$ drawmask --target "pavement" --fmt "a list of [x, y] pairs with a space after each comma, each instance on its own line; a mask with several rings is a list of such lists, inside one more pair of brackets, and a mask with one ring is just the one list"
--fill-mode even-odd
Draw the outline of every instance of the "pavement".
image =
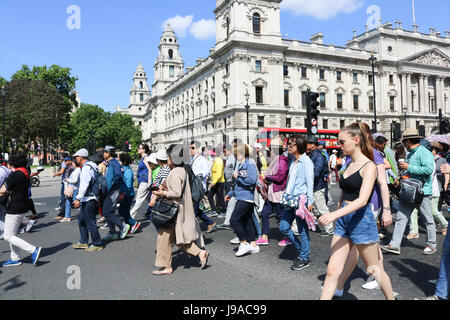
[[[295, 249], [291, 246], [283, 248], [276, 245], [282, 238], [275, 219], [271, 219], [270, 245], [261, 249], [260, 253], [239, 258], [234, 255], [238, 247], [228, 242], [235, 236], [233, 231], [215, 231], [209, 234], [204, 233], [207, 249], [210, 253], [208, 267], [203, 271], [197, 258], [189, 258], [175, 246], [173, 260], [174, 273], [169, 276], [153, 276], [157, 234], [154, 226], [140, 214], [142, 230], [121, 240], [107, 243], [104, 250], [92, 253], [72, 249], [72, 244], [79, 241], [78, 220], [62, 223], [53, 220], [59, 199], [60, 180], [44, 173], [40, 187], [32, 189], [34, 201], [40, 218], [30, 232], [19, 236], [27, 241], [43, 248], [38, 264], [33, 266], [27, 253], [23, 253], [23, 265], [16, 267], [0, 267], [0, 300], [42, 299], [69, 300], [91, 299], [159, 300], [316, 300], [320, 297], [321, 287], [325, 277], [330, 250], [331, 238], [320, 238], [319, 233], [311, 232], [311, 267], [298, 271], [290, 271], [292, 260], [297, 257]], [[439, 252], [430, 256], [421, 254], [425, 246], [426, 232], [420, 219], [420, 239], [410, 241], [404, 238], [401, 256], [384, 254], [385, 267], [399, 300], [409, 300], [434, 294], [435, 281], [438, 277], [442, 245], [444, 238], [439, 232], [437, 238]], [[360, 261], [345, 289], [343, 300], [384, 300], [381, 290], [365, 290], [360, 287], [367, 279], [364, 264]], [[0, 263], [9, 259], [9, 244], [0, 240]], [[334, 200], [338, 197], [338, 189], [334, 184], [331, 191]], [[72, 216], [77, 217], [78, 211], [73, 209]], [[106, 230], [99, 230], [102, 236], [106, 235]], [[213, 218], [220, 224], [224, 220]], [[335, 203], [330, 208], [335, 209]]]

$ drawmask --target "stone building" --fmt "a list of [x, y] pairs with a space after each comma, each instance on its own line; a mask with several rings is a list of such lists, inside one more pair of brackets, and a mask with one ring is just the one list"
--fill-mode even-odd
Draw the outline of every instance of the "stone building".
[[[438, 110], [442, 109], [444, 116], [450, 113], [449, 97], [450, 93], [450, 32], [446, 32], [445, 37], [432, 28], [428, 34], [421, 33], [418, 26], [414, 26], [412, 31], [404, 30], [400, 22], [382, 24], [377, 28], [358, 35], [354, 32], [353, 38], [343, 47], [323, 43], [323, 34], [319, 33], [312, 36], [309, 42], [282, 38], [280, 27], [280, 0], [217, 0], [215, 10], [217, 34], [215, 47], [211, 49], [207, 58], [197, 60], [197, 64], [185, 70], [177, 37], [169, 25], [161, 37], [158, 56], [154, 68], [155, 73], [151, 96], [147, 99], [148, 90], [138, 103], [134, 98], [140, 89], [136, 89], [136, 81], [142, 81], [136, 75], [131, 93], [132, 100], [129, 108], [119, 112], [126, 112], [133, 116], [137, 124], [142, 124], [145, 141], [150, 142], [155, 149], [182, 141], [196, 139], [205, 144], [223, 143], [237, 137], [245, 139], [247, 133], [246, 104], [250, 105], [249, 114], [250, 141], [255, 141], [259, 130], [264, 127], [293, 128], [306, 128], [305, 92], [309, 89], [320, 94], [319, 129], [338, 129], [355, 121], [364, 121], [373, 127], [374, 117], [373, 81], [375, 81], [378, 130], [389, 137], [391, 124], [399, 121], [402, 126], [415, 127], [424, 124], [428, 133], [438, 125]], [[372, 77], [372, 66], [369, 60], [372, 54], [376, 57], [375, 78]], [[146, 76], [142, 80], [146, 91]]]

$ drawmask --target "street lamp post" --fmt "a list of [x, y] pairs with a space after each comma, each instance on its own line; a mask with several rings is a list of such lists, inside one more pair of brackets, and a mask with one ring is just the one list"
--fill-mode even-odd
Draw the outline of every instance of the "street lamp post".
[[375, 63], [377, 60], [377, 58], [373, 55], [373, 51], [370, 58], [369, 57], [369, 62], [371, 62], [372, 68], [372, 75], [373, 93], [373, 98], [374, 116], [374, 127], [373, 129], [375, 133], [378, 132], [377, 129], [377, 119], [376, 108], [376, 104], [375, 77]]
[[6, 96], [6, 92], [4, 84], [1, 89], [2, 103], [2, 154], [4, 158], [5, 156], [5, 114]]
[[249, 145], [249, 108], [250, 110], [249, 101], [250, 96], [247, 89], [245, 96], [246, 102], [245, 110], [246, 108], [247, 122], [247, 145]]

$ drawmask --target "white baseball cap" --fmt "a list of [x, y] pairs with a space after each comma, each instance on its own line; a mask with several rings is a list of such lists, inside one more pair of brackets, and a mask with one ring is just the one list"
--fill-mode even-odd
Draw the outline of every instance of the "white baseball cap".
[[255, 148], [263, 149], [263, 147], [261, 143], [256, 143], [255, 146]]
[[73, 156], [74, 157], [79, 157], [88, 158], [89, 156], [89, 151], [88, 153], [87, 149], [80, 149], [80, 150], [76, 152]]

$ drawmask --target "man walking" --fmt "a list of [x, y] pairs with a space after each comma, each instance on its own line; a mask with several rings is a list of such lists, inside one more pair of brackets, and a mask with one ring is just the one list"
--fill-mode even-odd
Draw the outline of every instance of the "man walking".
[[[318, 147], [319, 143], [317, 137], [313, 136], [308, 138], [307, 150], [307, 154], [310, 158], [314, 165], [314, 192], [315, 208], [319, 217], [330, 212], [326, 204], [325, 195], [325, 183], [326, 185], [325, 177], [329, 172], [328, 166], [328, 162], [326, 158], [322, 153], [321, 149]], [[322, 237], [327, 237], [333, 235], [333, 223], [330, 223], [325, 226], [320, 235]]]
[[[208, 199], [211, 206], [212, 212], [214, 213], [221, 218], [225, 218], [226, 208], [224, 198], [225, 198], [224, 189], [225, 185], [224, 168], [224, 163], [221, 157], [222, 153], [219, 148], [213, 160], [213, 163], [211, 169], [211, 182], [210, 189], [208, 193]], [[215, 202], [215, 196], [218, 199]]]
[[[197, 141], [191, 141], [191, 167], [194, 174], [202, 179], [204, 190], [206, 190], [206, 182], [210, 172], [210, 169], [208, 161], [201, 153], [201, 144]], [[205, 213], [200, 210], [200, 201], [194, 203], [194, 211], [196, 216], [200, 218], [207, 223], [208, 227], [207, 228], [207, 233], [213, 232], [216, 223], [209, 218]]]
[[145, 144], [141, 144], [139, 147], [138, 152], [141, 157], [141, 160], [138, 166], [137, 175], [138, 188], [135, 201], [135, 204], [131, 210], [130, 215], [132, 219], [136, 218], [137, 213], [144, 204], [148, 205], [149, 187], [151, 186], [152, 180], [151, 170], [148, 158], [150, 151], [149, 146]]
[[[122, 221], [115, 213], [120, 193], [120, 186], [122, 179], [122, 172], [120, 163], [115, 158], [115, 148], [112, 146], [106, 146], [103, 152], [103, 156], [107, 163], [107, 167], [105, 176], [107, 181], [107, 194], [103, 202], [102, 213], [106, 220], [110, 232], [105, 236], [104, 240], [109, 241], [121, 239], [125, 238], [131, 226]], [[116, 232], [116, 225], [120, 231], [120, 237]]]
[[[75, 208], [80, 208], [80, 212], [78, 218], [78, 224], [80, 232], [80, 241], [72, 246], [75, 249], [83, 249], [87, 252], [95, 252], [103, 249], [102, 240], [97, 227], [96, 222], [97, 204], [98, 198], [94, 193], [93, 186], [93, 182], [97, 180], [97, 175], [99, 175], [98, 168], [96, 164], [88, 160], [89, 154], [86, 149], [81, 149], [73, 156], [76, 160], [78, 164], [82, 169], [80, 175], [80, 182], [79, 191], [73, 204]], [[89, 245], [89, 233], [93, 242], [90, 247]]]
[[63, 219], [65, 216], [65, 200], [66, 198], [64, 194], [64, 186], [65, 186], [64, 182], [67, 177], [68, 177], [67, 173], [69, 168], [71, 165], [71, 158], [69, 157], [65, 157], [62, 162], [60, 171], [53, 175], [53, 177], [61, 176], [60, 200], [60, 204], [58, 208], [56, 208], [59, 212], [57, 216], [53, 219], [58, 221]]
[[436, 252], [436, 228], [433, 216], [431, 211], [432, 189], [432, 175], [435, 165], [434, 156], [428, 149], [421, 145], [420, 141], [421, 137], [417, 129], [407, 129], [403, 134], [403, 143], [409, 152], [406, 162], [399, 162], [399, 169], [404, 171], [407, 176], [424, 182], [423, 187], [423, 199], [417, 205], [411, 205], [399, 199], [398, 211], [395, 223], [395, 227], [391, 241], [389, 245], [380, 246], [382, 250], [399, 255], [404, 233], [411, 214], [416, 207], [424, 217], [426, 221], [428, 242], [426, 247], [423, 252], [425, 254], [432, 254]]

